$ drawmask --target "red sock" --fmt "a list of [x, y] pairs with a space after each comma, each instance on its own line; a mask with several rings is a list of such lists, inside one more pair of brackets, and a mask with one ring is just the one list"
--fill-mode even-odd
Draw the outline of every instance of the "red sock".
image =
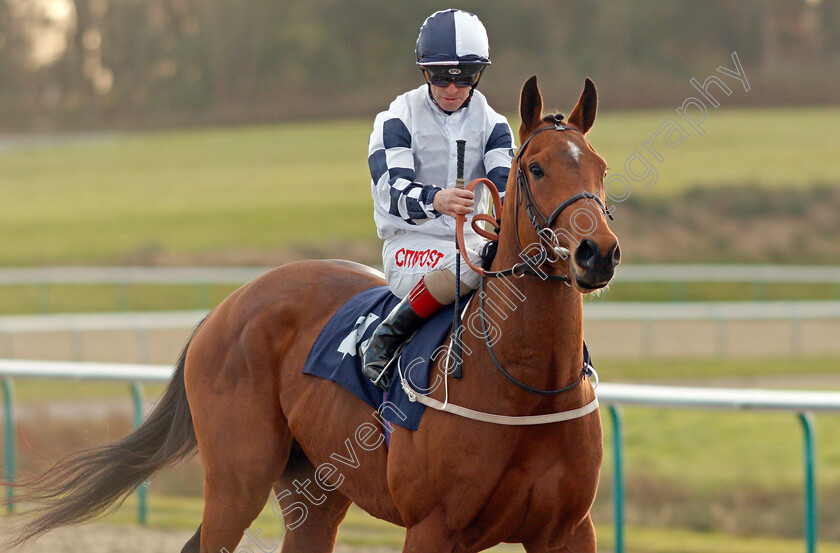
[[427, 288], [424, 280], [421, 278], [408, 294], [408, 300], [411, 307], [417, 315], [424, 319], [428, 319], [441, 309], [444, 305], [437, 301]]

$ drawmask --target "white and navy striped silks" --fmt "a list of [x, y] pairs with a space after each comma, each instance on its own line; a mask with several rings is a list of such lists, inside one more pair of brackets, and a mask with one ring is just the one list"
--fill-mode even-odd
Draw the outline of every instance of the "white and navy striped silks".
[[[477, 90], [467, 106], [449, 115], [443, 112], [430, 97], [427, 86], [423, 85], [396, 98], [387, 110], [377, 115], [369, 145], [369, 166], [372, 178], [371, 188], [374, 201], [374, 217], [379, 238], [385, 239], [395, 235], [398, 229], [440, 236], [455, 236], [455, 220], [436, 211], [433, 207], [433, 196], [438, 189], [454, 188], [456, 179], [456, 139], [466, 139], [464, 178], [467, 183], [474, 179], [486, 177], [493, 181], [503, 196], [514, 153], [511, 129], [506, 120], [489, 106], [485, 97]], [[487, 212], [489, 194], [480, 186], [476, 191], [476, 213]]]

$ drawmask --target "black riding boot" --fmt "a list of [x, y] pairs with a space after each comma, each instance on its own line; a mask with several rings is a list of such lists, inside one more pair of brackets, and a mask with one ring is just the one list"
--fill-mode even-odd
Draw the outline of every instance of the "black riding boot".
[[363, 353], [363, 364], [362, 373], [378, 387], [384, 390], [388, 390], [393, 374], [394, 365], [388, 365], [402, 344], [429, 318], [443, 306], [431, 294], [426, 287], [425, 283], [422, 278], [410, 292], [391, 312], [382, 322], [375, 331]]

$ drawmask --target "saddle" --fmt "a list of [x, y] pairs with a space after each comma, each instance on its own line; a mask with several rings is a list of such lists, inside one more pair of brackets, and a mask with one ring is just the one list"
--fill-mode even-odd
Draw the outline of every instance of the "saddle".
[[[333, 315], [318, 336], [309, 352], [302, 372], [337, 383], [381, 413], [383, 419], [411, 430], [416, 430], [425, 407], [418, 403], [410, 401], [402, 389], [398, 378], [394, 378], [388, 391], [384, 392], [373, 385], [361, 372], [361, 350], [373, 334], [380, 321], [384, 319], [400, 300], [387, 286], [379, 286], [365, 291], [350, 299]], [[403, 347], [394, 363], [398, 363], [403, 375], [410, 380], [412, 388], [422, 393], [429, 390], [429, 373], [433, 362], [444, 350], [439, 350], [451, 329], [455, 306], [447, 306], [431, 317]]]

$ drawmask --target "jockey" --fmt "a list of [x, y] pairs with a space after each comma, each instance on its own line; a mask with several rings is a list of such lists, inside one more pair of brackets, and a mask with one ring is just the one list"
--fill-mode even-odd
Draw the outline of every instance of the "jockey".
[[[369, 145], [369, 165], [372, 178], [371, 188], [378, 236], [384, 240], [383, 255], [384, 272], [391, 291], [402, 300], [381, 323], [363, 351], [363, 373], [379, 387], [387, 390], [392, 372], [388, 364], [402, 343], [439, 309], [455, 301], [455, 215], [487, 211], [489, 195], [456, 188], [456, 139], [466, 139], [464, 182], [483, 177], [490, 178], [503, 196], [513, 157], [513, 137], [507, 120], [492, 109], [483, 94], [476, 89], [483, 72], [490, 63], [487, 33], [477, 16], [461, 10], [450, 9], [431, 14], [422, 25], [416, 45], [417, 62], [426, 83], [396, 98], [387, 110], [377, 115]], [[484, 240], [472, 230], [468, 220], [465, 230], [465, 255], [479, 265]], [[481, 277], [462, 262], [460, 275], [462, 295], [477, 288]]]

